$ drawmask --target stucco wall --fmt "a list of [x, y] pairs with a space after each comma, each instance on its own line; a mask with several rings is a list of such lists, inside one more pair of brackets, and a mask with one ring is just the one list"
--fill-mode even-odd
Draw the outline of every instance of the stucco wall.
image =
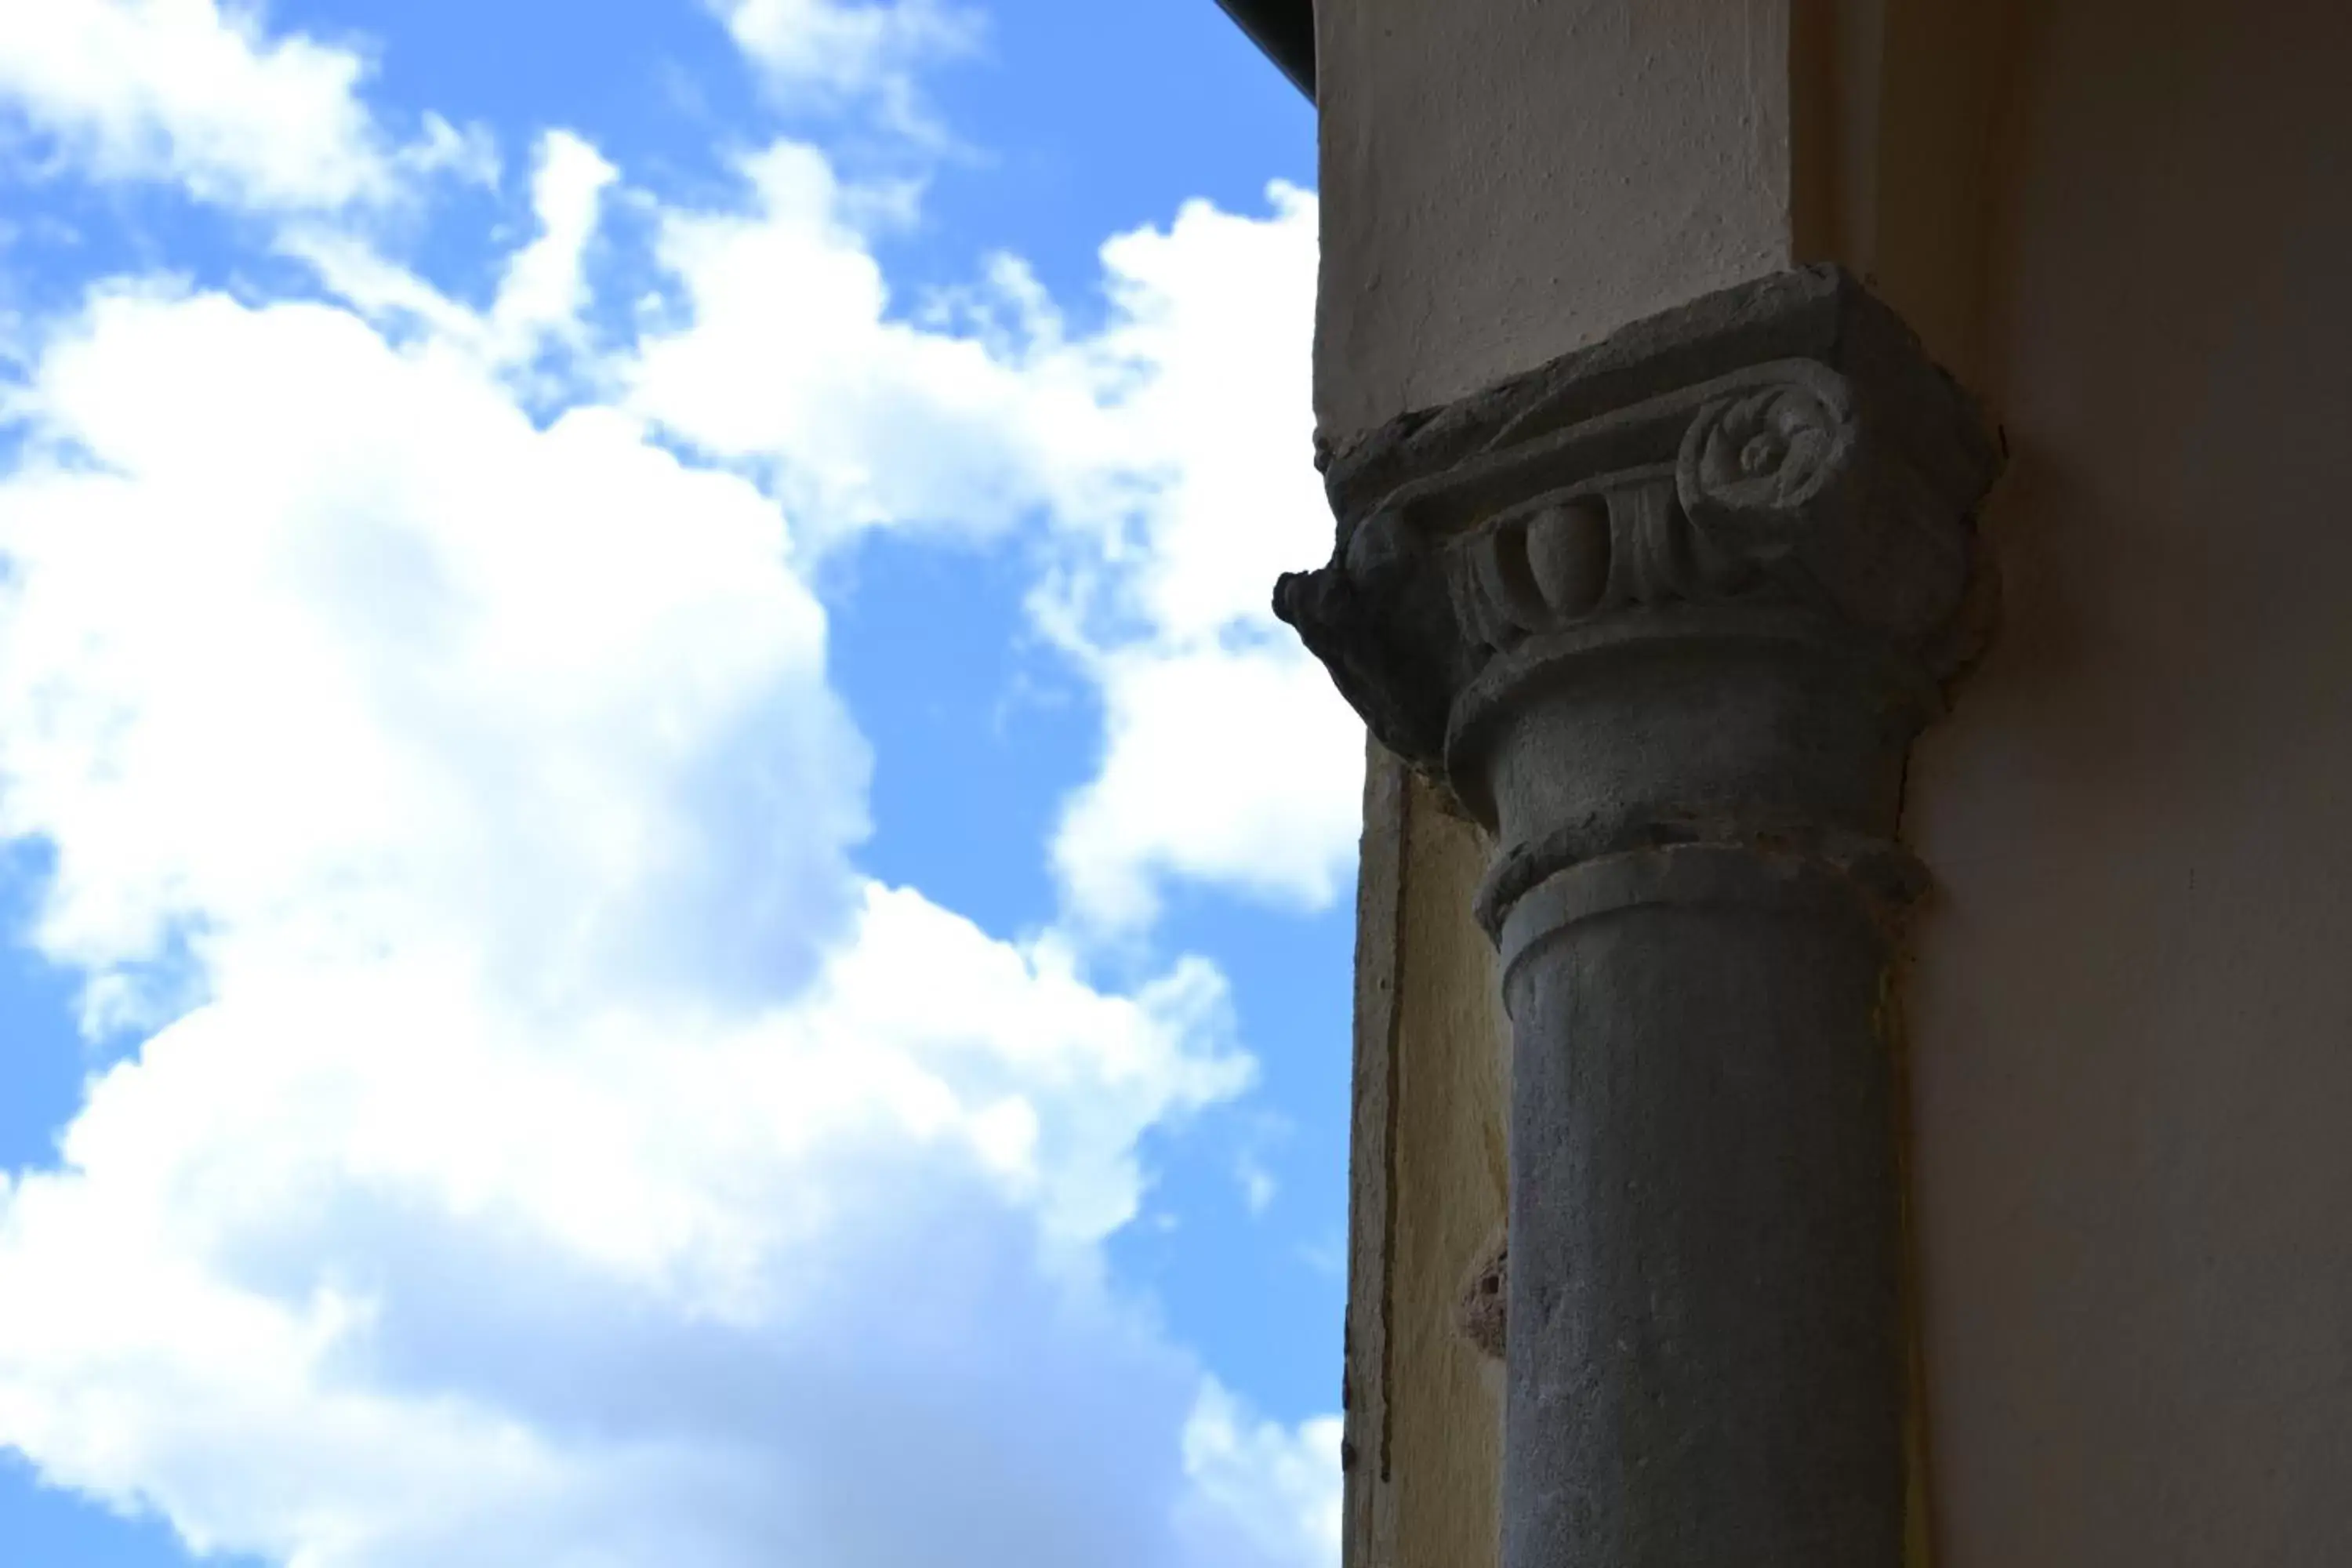
[[1626, 321], [1790, 262], [1789, 0], [1321, 0], [1318, 7], [1323, 252], [1316, 382], [1317, 410], [1327, 432], [1344, 437], [1408, 409], [1443, 402], [1606, 334]]
[[2151, 5], [2137, 0], [2064, 0], [2036, 8], [2023, 34], [1990, 279], [1984, 374], [2015, 455], [1993, 526], [2008, 580], [2007, 626], [1951, 720], [1914, 755], [1908, 830], [1941, 884], [1919, 928], [1909, 997], [1929, 1390], [1942, 1568], [2352, 1563], [2352, 8], [2290, 0]]
[[1502, 1371], [1462, 1332], [1458, 1310], [1465, 1286], [1496, 1244], [1506, 1214], [1508, 1051], [1491, 945], [1465, 913], [1486, 859], [1481, 837], [1393, 758], [1375, 748], [1368, 762], [1366, 839], [1359, 896], [1358, 1016], [1348, 1354], [1349, 1508], [1346, 1522], [1347, 1561], [1357, 1568], [1411, 1563], [1477, 1565], [1493, 1561], [1497, 1548]]

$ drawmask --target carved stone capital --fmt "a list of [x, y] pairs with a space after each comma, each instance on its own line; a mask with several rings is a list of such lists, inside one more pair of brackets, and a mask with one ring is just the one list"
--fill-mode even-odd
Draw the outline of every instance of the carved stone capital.
[[1497, 942], [1515, 1037], [1505, 1516], [1506, 1568], [1731, 1562], [1892, 1568], [1901, 1558], [1903, 1338], [1885, 977], [1891, 916], [1923, 886], [1923, 872], [1895, 841], [1906, 750], [1987, 631], [1995, 583], [1972, 521], [2000, 461], [1979, 412], [1894, 314], [1840, 270], [1787, 272], [1706, 298], [1444, 408], [1405, 416], [1325, 458], [1339, 539], [1328, 566], [1281, 579], [1274, 601], [1383, 743], [1442, 784], [1496, 841], [1475, 913]]
[[2000, 464], [1988, 430], [1965, 393], [1927, 360], [1903, 322], [1841, 269], [1822, 267], [1772, 276], [1633, 325], [1601, 343], [1441, 408], [1404, 416], [1322, 458], [1339, 536], [1331, 563], [1276, 584], [1275, 612], [1297, 629], [1385, 745], [1432, 775], [1447, 778], [1482, 817], [1475, 768], [1460, 766], [1461, 729], [1520, 672], [1620, 640], [1768, 623], [1875, 648], [1907, 663], [1923, 691], [1960, 667], [1981, 633], [1990, 580], [1974, 550], [1972, 514]]

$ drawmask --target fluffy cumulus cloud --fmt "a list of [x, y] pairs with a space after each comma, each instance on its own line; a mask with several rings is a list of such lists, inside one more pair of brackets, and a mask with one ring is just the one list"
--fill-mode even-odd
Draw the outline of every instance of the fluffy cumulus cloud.
[[1119, 928], [1149, 921], [1160, 883], [1171, 876], [1235, 888], [1295, 907], [1322, 907], [1342, 881], [1354, 846], [1362, 738], [1354, 716], [1330, 698], [1328, 678], [1267, 607], [1278, 573], [1319, 560], [1328, 548], [1328, 522], [1307, 453], [1315, 220], [1311, 198], [1277, 185], [1270, 219], [1255, 220], [1190, 205], [1169, 229], [1120, 236], [1103, 250], [1116, 310], [1111, 326], [1087, 352], [1125, 372], [1109, 408], [1121, 431], [1125, 469], [1141, 479], [1101, 560], [1075, 570], [1052, 617], [1101, 684], [1108, 740], [1099, 775], [1071, 802], [1054, 847], [1055, 865], [1082, 918]]
[[[749, 200], [740, 211], [664, 210], [658, 226], [656, 258], [682, 298], [675, 319], [656, 322], [625, 363], [630, 405], [702, 453], [759, 469], [824, 549], [874, 526], [917, 527], [968, 537], [1007, 530], [1051, 493], [1102, 492], [1109, 432], [1087, 363], [1051, 353], [1058, 328], [1049, 306], [996, 280], [977, 291], [971, 309], [995, 321], [1007, 302], [1023, 307], [1013, 327], [991, 336], [928, 328], [900, 315], [870, 246], [870, 227], [892, 216], [887, 198], [844, 184], [816, 148], [786, 141], [747, 158], [741, 172]], [[999, 279], [1019, 280], [1019, 269], [1006, 263]]]
[[1180, 1508], [1179, 1526], [1208, 1560], [1223, 1563], [1270, 1562], [1299, 1568], [1327, 1568], [1340, 1559], [1342, 1519], [1333, 1503], [1331, 1478], [1339, 1468], [1343, 1421], [1338, 1416], [1319, 1417], [1293, 1429], [1251, 1418], [1232, 1394], [1213, 1382], [1203, 1389], [1185, 1426], [1182, 1448], [1193, 1488]]
[[740, 47], [781, 96], [838, 99], [847, 95], [880, 94], [900, 111], [910, 102], [913, 68], [926, 60], [971, 49], [980, 38], [981, 22], [976, 11], [953, 0], [709, 0]]
[[[0, 495], [0, 835], [50, 852], [33, 941], [84, 976], [87, 1027], [131, 1047], [91, 1085], [52, 1166], [0, 1177], [0, 1436], [55, 1482], [165, 1516], [189, 1542], [316, 1568], [531, 1562], [1325, 1568], [1337, 1558], [1337, 1425], [1264, 1422], [1213, 1380], [1111, 1276], [1102, 1246], [1144, 1202], [1146, 1136], [1244, 1092], [1252, 1075], [1213, 968], [1186, 960], [1123, 990], [1091, 976], [1088, 944], [1146, 920], [1161, 879], [1187, 876], [1308, 904], [1331, 895], [1351, 833], [1358, 732], [1264, 613], [1264, 583], [1325, 542], [1303, 447], [1309, 199], [1283, 191], [1262, 219], [1198, 209], [1106, 247], [1109, 324], [1074, 335], [1014, 262], [920, 322], [892, 302], [863, 226], [879, 210], [809, 148], [785, 143], [751, 159], [737, 207], [651, 207], [672, 308], [626, 342], [591, 331], [585, 257], [621, 173], [580, 137], [553, 133], [536, 155], [538, 237], [509, 257], [488, 302], [456, 300], [312, 210], [278, 242], [315, 268], [322, 298], [239, 298], [152, 279], [101, 283], [70, 318], [45, 323], [1, 408], [14, 444]], [[870, 528], [982, 532], [1044, 527], [1035, 616], [1105, 692], [1106, 752], [1053, 847], [1072, 906], [1063, 927], [1014, 942], [856, 869], [866, 755], [830, 683], [814, 563]], [[179, 177], [280, 209], [352, 194], [319, 174], [203, 161], [152, 127]], [[317, 45], [266, 38], [203, 3], [58, 6], [223, 28], [257, 69], [322, 71]], [[77, 98], [186, 126], [186, 85], [142, 86], [135, 50]], [[79, 154], [99, 175], [150, 174], [86, 125]], [[340, 135], [352, 77], [299, 113]], [[59, 111], [4, 79], [27, 113]]]
[[669, 215], [659, 248], [691, 307], [673, 330], [652, 336], [633, 361], [633, 405], [695, 446], [733, 461], [766, 464], [782, 490], [835, 531], [886, 526], [987, 533], [1043, 512], [1054, 532], [1056, 566], [1032, 603], [1038, 624], [1097, 680], [1108, 716], [1099, 774], [1070, 802], [1053, 855], [1075, 917], [1095, 930], [1130, 931], [1149, 921], [1167, 878], [1202, 879], [1302, 909], [1325, 905], [1344, 879], [1354, 841], [1362, 736], [1319, 668], [1267, 608], [1274, 577], [1328, 552], [1329, 522], [1307, 455], [1315, 211], [1308, 195], [1277, 184], [1264, 218], [1188, 205], [1169, 226], [1117, 237], [1102, 251], [1112, 316], [1100, 331], [1076, 336], [1018, 262], [1000, 258], [984, 281], [929, 325], [897, 316], [859, 221], [877, 202], [842, 185], [813, 149], [782, 143], [749, 161], [754, 204], [740, 213]]
[[392, 199], [404, 176], [431, 166], [479, 162], [479, 151], [444, 121], [427, 119], [415, 137], [402, 144], [386, 137], [356, 94], [368, 65], [355, 53], [301, 37], [265, 37], [250, 9], [223, 8], [218, 0], [29, 0], [0, 5], [0, 106], [71, 160], [107, 177], [174, 181], [200, 198], [272, 209], [330, 207]]
[[[478, 311], [448, 297], [410, 270], [388, 262], [362, 235], [310, 217], [289, 224], [277, 236], [278, 249], [310, 267], [330, 293], [372, 320], [424, 329], [440, 350], [452, 351], [495, 369], [525, 369], [544, 353], [576, 353], [586, 345], [583, 313], [592, 302], [584, 266], [619, 172], [588, 141], [561, 130], [541, 136], [535, 153], [530, 195], [539, 231], [532, 239], [505, 258], [490, 308]], [[561, 403], [565, 390], [561, 375], [540, 387]]]

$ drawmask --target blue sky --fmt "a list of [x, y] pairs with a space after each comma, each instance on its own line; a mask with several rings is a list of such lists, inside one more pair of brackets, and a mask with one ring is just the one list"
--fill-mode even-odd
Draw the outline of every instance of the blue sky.
[[687, 0], [650, 5], [53, 0], [0, 10], [0, 1561], [35, 1565], [995, 1563], [1293, 1568], [1335, 1564], [1349, 904], [1361, 731], [1264, 607], [1271, 576], [1327, 549], [1306, 405], [1314, 262], [1311, 110], [1206, 0]]

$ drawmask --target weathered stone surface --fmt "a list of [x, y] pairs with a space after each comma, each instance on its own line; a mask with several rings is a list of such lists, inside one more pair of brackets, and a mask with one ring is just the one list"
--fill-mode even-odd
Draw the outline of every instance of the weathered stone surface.
[[1507, 1233], [1498, 1231], [1479, 1258], [1463, 1289], [1456, 1313], [1456, 1325], [1462, 1334], [1486, 1356], [1498, 1360], [1504, 1355], [1507, 1328], [1507, 1301], [1508, 1263]]
[[1784, 273], [1692, 304], [1448, 407], [1399, 420], [1326, 459], [1339, 538], [1329, 566], [1283, 579], [1275, 600], [1382, 742], [1445, 786], [1497, 845], [1476, 909], [1497, 944], [1514, 1040], [1503, 1524], [1506, 1568], [1664, 1568], [1699, 1563], [1892, 1568], [1902, 1552], [1904, 1335], [1885, 980], [1892, 920], [1923, 879], [1895, 839], [1906, 747], [1982, 635], [1991, 595], [1971, 523], [1998, 458], [1976, 410], [1892, 314], [1837, 270]]

